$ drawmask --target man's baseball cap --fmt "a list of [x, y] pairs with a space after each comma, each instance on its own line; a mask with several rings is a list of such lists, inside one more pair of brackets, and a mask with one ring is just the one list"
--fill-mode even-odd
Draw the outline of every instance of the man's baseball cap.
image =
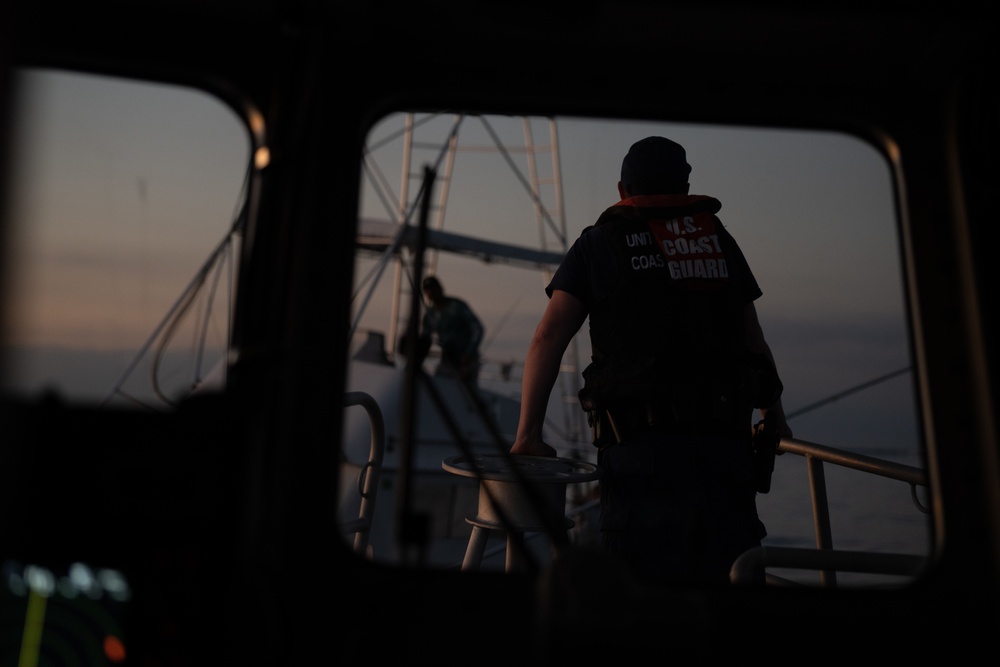
[[686, 184], [692, 167], [687, 163], [685, 149], [679, 144], [663, 137], [651, 136], [634, 143], [622, 161], [621, 182], [626, 186], [641, 181], [676, 184]]

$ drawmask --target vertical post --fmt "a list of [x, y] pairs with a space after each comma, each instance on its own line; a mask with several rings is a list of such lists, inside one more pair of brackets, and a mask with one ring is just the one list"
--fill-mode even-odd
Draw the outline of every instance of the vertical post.
[[[808, 455], [806, 457], [812, 501], [814, 523], [817, 547], [822, 550], [829, 550], [833, 548], [829, 514], [829, 510], [823, 462]], [[825, 570], [820, 573], [822, 583], [827, 586], [836, 587], [836, 571]]]

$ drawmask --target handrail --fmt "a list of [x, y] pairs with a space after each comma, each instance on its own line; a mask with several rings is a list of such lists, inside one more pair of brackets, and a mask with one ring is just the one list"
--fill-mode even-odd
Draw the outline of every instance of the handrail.
[[733, 583], [751, 583], [756, 573], [767, 566], [804, 569], [849, 571], [862, 573], [916, 576], [926, 564], [927, 558], [914, 555], [868, 552], [827, 550], [760, 546], [744, 552], [734, 563], [731, 569], [730, 578]]
[[[816, 570], [820, 572], [823, 586], [836, 587], [836, 571], [907, 576], [915, 576], [927, 565], [927, 558], [916, 555], [833, 550], [823, 464], [828, 463], [904, 482], [913, 487], [915, 504], [921, 512], [928, 512], [917, 500], [915, 492], [917, 486], [927, 487], [927, 475], [922, 469], [797, 439], [782, 439], [777, 451], [803, 456], [807, 459], [817, 541], [817, 549], [762, 546], [748, 550], [735, 561], [730, 572], [730, 580], [734, 583], [750, 583], [760, 571], [767, 567]], [[592, 500], [568, 512], [570, 518], [575, 518], [595, 508], [599, 501]], [[791, 584], [778, 577], [766, 575], [767, 582]], [[487, 552], [491, 556], [503, 551], [506, 546], [500, 545]], [[529, 535], [525, 539], [532, 539], [538, 535]]]
[[370, 450], [369, 459], [360, 470], [358, 481], [358, 491], [361, 497], [359, 515], [357, 519], [340, 523], [341, 533], [348, 534], [354, 533], [354, 552], [365, 556], [368, 548], [372, 522], [383, 459], [385, 435], [384, 422], [381, 410], [374, 398], [365, 392], [346, 392], [344, 406], [362, 406], [367, 412], [371, 427]]
[[731, 581], [749, 581], [757, 570], [772, 566], [819, 570], [823, 586], [836, 587], [836, 570], [843, 570], [875, 574], [913, 574], [926, 564], [926, 558], [911, 555], [836, 551], [832, 550], [832, 538], [823, 464], [828, 463], [905, 482], [910, 485], [914, 503], [920, 512], [928, 512], [916, 496], [916, 486], [927, 487], [927, 475], [922, 469], [801, 440], [784, 438], [779, 443], [778, 452], [800, 455], [806, 458], [810, 484], [817, 549], [798, 549], [761, 547], [750, 550], [737, 559], [731, 571]]
[[906, 482], [912, 486], [916, 485], [923, 486], [927, 485], [926, 473], [922, 469], [869, 456], [850, 452], [802, 440], [783, 438], [778, 447], [778, 453], [786, 452], [813, 458], [822, 461]]

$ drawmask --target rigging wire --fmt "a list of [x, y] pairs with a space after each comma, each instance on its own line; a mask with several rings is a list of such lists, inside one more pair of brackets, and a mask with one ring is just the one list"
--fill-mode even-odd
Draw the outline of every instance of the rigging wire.
[[[209, 271], [207, 266], [205, 271], [200, 273], [195, 288], [190, 290], [176, 316], [167, 327], [160, 343], [155, 350], [151, 373], [151, 379], [154, 393], [167, 405], [174, 406], [175, 402], [164, 393], [160, 381], [160, 368], [167, 348], [183, 321], [183, 317], [195, 302], [199, 293], [208, 280]], [[211, 312], [220, 281], [231, 259], [232, 234], [214, 257], [214, 278], [205, 302], [202, 321], [199, 327], [198, 341], [195, 346], [196, 356], [195, 379], [191, 386], [196, 387], [201, 376], [201, 367], [208, 329], [211, 319]]]
[[794, 417], [799, 416], [807, 412], [817, 409], [840, 399], [911, 371], [912, 367], [908, 366], [903, 368], [881, 376], [832, 395], [821, 400], [805, 406], [794, 411], [786, 413], [786, 420], [790, 420]]
[[513, 301], [507, 311], [505, 312], [492, 330], [490, 336], [488, 336], [481, 346], [481, 350], [484, 352], [491, 346], [496, 337], [502, 329], [521, 301], [523, 297], [523, 294]]
[[481, 121], [486, 130], [495, 143], [500, 153], [509, 165], [515, 176], [525, 188], [528, 192], [533, 202], [540, 207], [544, 219], [561, 244], [565, 247], [566, 241], [564, 233], [556, 227], [555, 223], [541, 200], [539, 194], [531, 185], [511, 158], [509, 152], [504, 145], [502, 141], [484, 116]]
[[[153, 367], [153, 390], [157, 397], [170, 403], [160, 392], [157, 377], [159, 363], [163, 350], [179, 322], [194, 301], [214, 267], [217, 272], [222, 270], [216, 265], [226, 256], [231, 256], [231, 246], [245, 230], [249, 211], [249, 205], [246, 195], [252, 170], [252, 164], [245, 174], [232, 222], [223, 237], [213, 250], [184, 290], [181, 295], [161, 320], [116, 381], [100, 404], [103, 408], [116, 396], [120, 396], [132, 402], [142, 405], [141, 401], [125, 392], [123, 387], [142, 359], [155, 345]], [[164, 331], [168, 331], [166, 339], [157, 343]], [[212, 289], [213, 293], [219, 281], [216, 280]]]

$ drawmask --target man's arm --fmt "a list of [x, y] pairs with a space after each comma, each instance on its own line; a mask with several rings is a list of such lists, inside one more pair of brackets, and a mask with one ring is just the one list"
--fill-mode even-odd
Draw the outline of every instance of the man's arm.
[[[752, 353], [763, 353], [776, 369], [772, 352], [764, 337], [754, 304], [750, 301], [745, 308], [745, 325], [748, 347]], [[781, 437], [792, 438], [793, 434], [787, 422], [780, 397], [770, 408], [760, 410], [762, 419], [770, 411], [776, 412], [778, 417], [778, 431]]]
[[516, 439], [511, 449], [512, 454], [543, 456], [555, 456], [555, 449], [542, 441], [542, 429], [551, 391], [557, 379], [564, 351], [587, 317], [587, 308], [583, 302], [566, 292], [555, 289], [533, 337], [526, 357], [522, 383], [522, 394], [520, 416]]

